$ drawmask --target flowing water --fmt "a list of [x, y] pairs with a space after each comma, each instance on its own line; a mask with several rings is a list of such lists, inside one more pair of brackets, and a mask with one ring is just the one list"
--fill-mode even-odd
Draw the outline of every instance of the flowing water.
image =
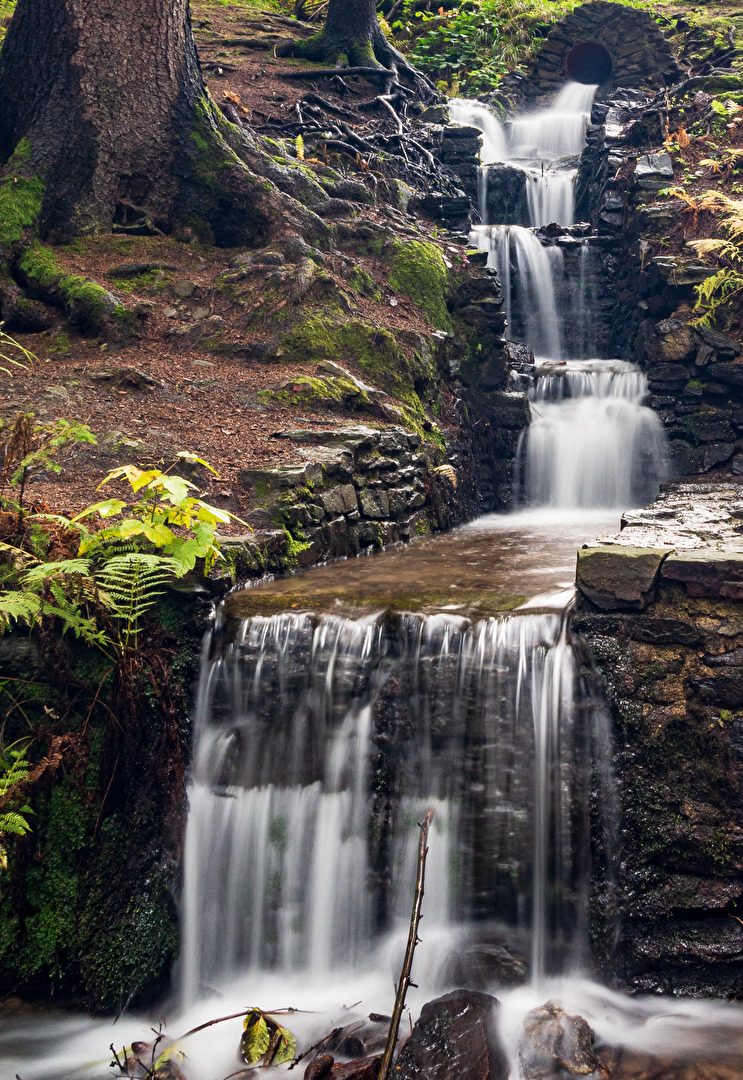
[[[534, 418], [518, 449], [516, 495], [532, 508], [510, 516], [485, 518], [452, 534], [243, 591], [225, 601], [204, 644], [195, 729], [195, 753], [184, 871], [179, 1001], [171, 1004], [170, 1035], [250, 1006], [299, 1009], [288, 1022], [305, 1046], [338, 1024], [390, 1009], [409, 919], [419, 822], [428, 807], [434, 810], [422, 929], [409, 1004], [413, 1019], [424, 1001], [457, 984], [497, 990], [504, 1003], [498, 1023], [517, 1078], [516, 1047], [524, 1012], [551, 997], [588, 1020], [601, 1042], [633, 1052], [712, 1060], [743, 1055], [743, 1010], [737, 1006], [630, 999], [587, 980], [586, 917], [589, 882], [589, 782], [597, 777], [605, 849], [610, 853], [617, 826], [607, 716], [586, 688], [569, 632], [575, 547], [616, 526], [620, 511], [649, 499], [665, 470], [662, 433], [644, 402], [643, 374], [627, 363], [592, 358], [590, 243], [570, 281], [560, 247], [545, 244], [529, 227], [480, 227], [477, 238], [501, 273], [511, 331], [518, 326], [541, 358], [528, 380]], [[108, 1075], [106, 1047], [146, 1035], [146, 1021], [127, 1017], [117, 1024], [29, 1014], [0, 1027], [0, 1076], [37, 1080]], [[562, 159], [580, 153], [593, 89], [568, 85], [550, 110], [514, 120], [507, 135], [477, 103], [453, 104], [452, 114], [486, 132], [484, 160], [507, 156], [550, 182], [570, 175]], [[235, 1071], [240, 1020], [234, 1020], [187, 1039], [188, 1080], [218, 1080]], [[569, 205], [545, 184], [529, 213], [544, 217], [548, 205], [572, 221], [572, 178]], [[565, 325], [565, 295], [580, 318], [577, 335]]]

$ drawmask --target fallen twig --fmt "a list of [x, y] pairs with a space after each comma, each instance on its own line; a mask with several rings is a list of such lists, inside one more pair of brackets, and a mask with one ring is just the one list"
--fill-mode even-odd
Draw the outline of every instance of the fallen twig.
[[427, 844], [429, 828], [434, 816], [431, 808], [426, 814], [423, 822], [420, 827], [416, 884], [408, 939], [399, 981], [387, 1040], [377, 1080], [387, 1080], [390, 1074], [408, 987], [413, 984], [410, 978], [415, 948], [419, 941], [418, 930], [424, 893], [425, 865], [428, 848]]

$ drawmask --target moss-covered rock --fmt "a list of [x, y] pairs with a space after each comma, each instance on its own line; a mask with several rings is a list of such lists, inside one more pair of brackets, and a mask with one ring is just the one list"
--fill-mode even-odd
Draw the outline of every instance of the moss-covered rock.
[[432, 242], [414, 240], [407, 242], [395, 242], [392, 263], [388, 279], [390, 286], [396, 291], [408, 295], [428, 318], [434, 327], [440, 330], [451, 331], [452, 323], [446, 304], [449, 288], [448, 272], [440, 249]]

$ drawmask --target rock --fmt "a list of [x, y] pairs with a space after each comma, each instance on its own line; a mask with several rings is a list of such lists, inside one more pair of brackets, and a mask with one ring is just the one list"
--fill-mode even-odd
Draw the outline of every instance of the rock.
[[738, 387], [743, 386], [743, 362], [739, 363], [713, 363], [706, 368], [705, 375], [718, 381]]
[[329, 1080], [377, 1080], [381, 1060], [381, 1056], [365, 1057], [343, 1064], [334, 1066], [326, 1075]]
[[701, 637], [698, 631], [693, 626], [678, 619], [670, 619], [636, 616], [629, 623], [629, 634], [634, 640], [657, 645], [677, 644], [689, 646], [694, 646], [700, 643]]
[[320, 1055], [310, 1062], [304, 1072], [304, 1080], [321, 1080], [331, 1069], [334, 1064], [334, 1059], [332, 1054], [326, 1053]]
[[210, 310], [209, 306], [201, 306], [194, 309], [192, 313], [193, 320], [200, 321], [208, 318], [210, 314]]
[[496, 998], [478, 991], [457, 990], [423, 1005], [420, 1017], [400, 1053], [395, 1071], [396, 1080], [508, 1080], [508, 1062], [497, 1040], [494, 1017], [498, 1002]]
[[425, 123], [438, 124], [448, 124], [449, 120], [449, 110], [447, 105], [434, 105], [423, 109], [420, 115], [420, 119]]
[[606, 1075], [602, 1071], [593, 1050], [593, 1035], [587, 1022], [581, 1016], [569, 1016], [553, 1002], [548, 1002], [542, 1007], [532, 1010], [524, 1020], [523, 1033], [519, 1042], [519, 1058], [522, 1077], [526, 1080], [570, 1080], [574, 1077], [581, 1077], [585, 1080], [606, 1080]]
[[308, 481], [314, 484], [322, 483], [322, 469], [319, 464], [307, 463], [296, 466], [281, 466], [274, 468], [250, 468], [241, 470], [238, 477], [241, 484], [253, 488], [255, 495], [306, 485]]
[[664, 580], [683, 583], [689, 596], [700, 597], [720, 597], [730, 599], [743, 599], [743, 552], [729, 551], [720, 551], [713, 548], [697, 548], [692, 550], [669, 555], [662, 566], [661, 575]]
[[708, 327], [704, 326], [697, 327], [697, 332], [704, 342], [718, 354], [723, 359], [731, 359], [741, 354], [743, 347], [740, 342]]
[[389, 498], [387, 492], [379, 489], [373, 490], [366, 488], [359, 493], [359, 503], [362, 514], [367, 518], [376, 519], [380, 519], [388, 518], [390, 513]]
[[660, 568], [670, 549], [639, 548], [608, 544], [595, 548], [585, 548], [578, 551], [576, 582], [581, 593], [601, 610], [644, 609], [652, 599]]
[[182, 279], [175, 282], [172, 287], [173, 294], [181, 299], [186, 299], [192, 297], [197, 288], [196, 282], [186, 279]]
[[530, 423], [531, 413], [528, 397], [525, 393], [518, 393], [502, 391], [490, 393], [488, 400], [491, 404], [491, 422], [495, 427], [516, 430], [524, 428]]
[[648, 342], [647, 351], [647, 359], [653, 363], [669, 363], [682, 360], [689, 356], [697, 344], [697, 338], [691, 327], [677, 319], [666, 319], [656, 324], [653, 335], [656, 340]]
[[352, 484], [338, 486], [320, 494], [319, 501], [328, 515], [341, 515], [357, 509], [358, 502], [355, 489]]

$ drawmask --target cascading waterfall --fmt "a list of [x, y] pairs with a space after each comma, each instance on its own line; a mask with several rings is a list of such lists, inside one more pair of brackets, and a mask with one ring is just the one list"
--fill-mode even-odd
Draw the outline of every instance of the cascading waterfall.
[[[636, 367], [625, 362], [592, 360], [596, 352], [595, 314], [598, 302], [595, 263], [602, 254], [589, 237], [569, 239], [573, 249], [570, 265], [560, 243], [547, 243], [530, 228], [516, 225], [485, 224], [475, 227], [469, 240], [489, 253], [488, 265], [498, 270], [504, 297], [508, 337], [531, 344], [540, 364], [531, 379], [532, 423], [522, 436], [517, 453], [514, 493], [516, 505], [543, 506], [563, 510], [634, 507], [651, 499], [668, 470], [665, 437], [659, 419], [644, 403], [648, 383]], [[508, 138], [508, 160], [526, 168], [530, 226], [553, 222], [569, 227], [574, 222], [574, 168], [564, 164], [581, 153], [595, 88], [569, 82], [558, 95], [551, 108], [513, 119]], [[484, 128], [483, 105], [471, 102], [469, 114], [460, 102], [455, 115]]]
[[507, 131], [490, 109], [477, 100], [453, 99], [449, 102], [450, 119], [455, 123], [475, 126], [483, 132], [480, 180], [480, 208], [482, 221], [486, 222], [488, 171], [490, 164], [506, 162], [525, 173], [528, 219], [521, 224], [536, 227], [554, 222], [569, 225], [573, 224], [575, 180], [578, 172], [575, 160], [582, 152], [596, 87], [570, 82], [560, 92], [550, 108], [523, 115], [512, 120]]
[[374, 943], [409, 917], [418, 822], [429, 805], [436, 809], [426, 891], [427, 924], [450, 929], [474, 916], [507, 922], [521, 932], [535, 977], [544, 975], [551, 950], [579, 947], [584, 871], [574, 840], [585, 810], [585, 782], [590, 736], [572, 706], [578, 679], [562, 613], [534, 613], [476, 622], [448, 616], [400, 616], [393, 624], [376, 616], [357, 620], [289, 614], [245, 620], [234, 641], [220, 646], [217, 631], [202, 673], [195, 772], [187, 836], [184, 905], [183, 991], [186, 1003], [243, 972], [272, 969], [319, 974], [373, 963]]
[[606, 507], [619, 509], [642, 505], [651, 500], [667, 471], [666, 442], [662, 425], [656, 414], [642, 403], [647, 393], [647, 379], [634, 365], [617, 361], [571, 362], [563, 366], [545, 365], [536, 375], [529, 392], [533, 413], [532, 422], [523, 435], [516, 454], [515, 499], [524, 504], [566, 509]]
[[555, 281], [563, 272], [562, 252], [556, 247], [543, 245], [532, 231], [516, 226], [484, 226], [476, 230], [473, 238], [482, 250], [489, 250], [488, 265], [498, 270], [505, 302], [507, 327], [513, 328], [518, 318], [521, 330], [517, 338], [529, 342], [537, 355], [561, 358], [563, 354], [563, 332], [557, 309]]

